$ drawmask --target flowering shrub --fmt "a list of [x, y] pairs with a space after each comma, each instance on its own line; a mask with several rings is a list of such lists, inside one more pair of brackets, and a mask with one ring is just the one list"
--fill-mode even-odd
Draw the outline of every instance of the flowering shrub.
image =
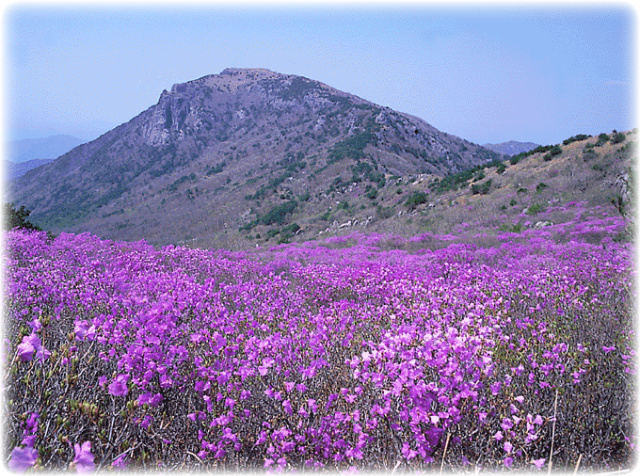
[[[32, 468], [90, 470], [108, 468], [199, 469], [350, 469], [375, 470], [479, 467], [539, 469], [554, 468], [624, 468], [630, 464], [633, 446], [632, 385], [635, 366], [631, 309], [631, 246], [609, 240], [605, 246], [578, 241], [556, 243], [545, 231], [487, 249], [434, 236], [406, 240], [376, 236], [357, 236], [248, 252], [204, 251], [170, 246], [157, 250], [144, 243], [115, 243], [90, 236], [63, 234], [51, 241], [44, 233], [13, 231], [7, 234], [7, 340], [4, 353], [9, 467], [18, 470]], [[391, 239], [413, 251], [380, 248]], [[420, 248], [420, 242], [441, 240], [433, 249]]]

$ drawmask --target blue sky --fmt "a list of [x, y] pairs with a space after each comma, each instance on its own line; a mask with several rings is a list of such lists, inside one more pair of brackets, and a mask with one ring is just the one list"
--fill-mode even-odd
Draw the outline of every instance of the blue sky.
[[461, 4], [452, 8], [426, 3], [329, 6], [309, 5], [297, 8], [290, 4], [195, 4], [186, 9], [178, 4], [117, 7], [18, 3], [4, 9], [5, 58], [4, 80], [6, 139], [67, 134], [90, 140], [124, 122], [156, 103], [162, 91], [178, 83], [221, 72], [225, 67], [259, 67], [308, 77], [384, 106], [418, 116], [440, 130], [479, 143], [517, 140], [552, 145], [578, 133], [592, 134], [635, 128], [636, 44], [636, 11], [627, 3], [603, 3], [598, 6], [534, 4]]

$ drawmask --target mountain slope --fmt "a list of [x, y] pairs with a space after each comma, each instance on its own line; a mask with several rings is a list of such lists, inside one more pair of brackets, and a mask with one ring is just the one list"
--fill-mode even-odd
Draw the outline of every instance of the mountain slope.
[[[92, 232], [106, 238], [134, 240], [145, 239], [157, 245], [192, 239], [212, 239], [233, 229], [250, 229], [273, 218], [277, 224], [287, 224], [295, 214], [310, 215], [335, 205], [335, 195], [359, 183], [370, 194], [390, 177], [417, 174], [444, 175], [498, 159], [499, 155], [472, 143], [441, 132], [420, 119], [369, 102], [310, 79], [258, 69], [228, 69], [220, 73], [177, 85], [162, 93], [157, 104], [95, 140], [79, 146], [53, 162], [28, 173], [9, 184], [13, 202], [31, 208], [33, 222], [54, 231]], [[321, 227], [302, 231], [311, 235]]]

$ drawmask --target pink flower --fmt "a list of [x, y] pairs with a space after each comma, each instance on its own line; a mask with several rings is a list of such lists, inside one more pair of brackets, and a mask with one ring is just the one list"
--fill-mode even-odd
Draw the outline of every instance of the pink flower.
[[90, 472], [95, 469], [94, 456], [91, 452], [91, 442], [86, 440], [82, 445], [74, 444], [75, 457], [74, 458], [73, 463], [75, 463], [77, 472], [81, 473]]
[[127, 396], [128, 390], [126, 383], [129, 377], [125, 374], [119, 374], [115, 379], [108, 387], [109, 393], [115, 396]]
[[122, 469], [126, 469], [127, 465], [127, 463], [125, 459], [127, 453], [123, 453], [116, 458], [111, 465], [113, 469], [114, 468]]
[[89, 325], [89, 322], [85, 320], [75, 321], [74, 330], [75, 336], [77, 341], [83, 341], [86, 339], [92, 340], [96, 337], [96, 332], [95, 325]]
[[23, 448], [17, 447], [12, 450], [10, 458], [8, 465], [11, 470], [15, 472], [24, 472], [35, 464], [38, 454], [37, 449], [29, 447]]
[[24, 336], [21, 343], [17, 348], [18, 356], [23, 362], [32, 360], [35, 352], [37, 359], [38, 357], [42, 361], [46, 360], [51, 354], [42, 344], [40, 337], [32, 331], [32, 334], [28, 336]]
[[541, 459], [533, 460], [532, 459], [532, 464], [534, 464], [538, 470], [542, 469], [543, 465], [544, 466], [546, 459], [544, 458], [539, 458]]

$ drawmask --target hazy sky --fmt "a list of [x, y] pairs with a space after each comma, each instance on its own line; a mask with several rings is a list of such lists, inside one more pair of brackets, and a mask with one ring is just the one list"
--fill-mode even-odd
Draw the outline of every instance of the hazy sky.
[[53, 4], [16, 4], [4, 9], [5, 57], [5, 120], [8, 139], [67, 134], [89, 140], [130, 119], [157, 102], [162, 91], [178, 83], [221, 72], [226, 67], [256, 67], [305, 76], [385, 106], [420, 117], [438, 129], [480, 144], [514, 139], [552, 145], [578, 133], [592, 134], [635, 128], [636, 12], [628, 3], [605, 3], [596, 8], [570, 3], [561, 8], [542, 4], [490, 6], [470, 3], [446, 8], [427, 3], [332, 6], [308, 5], [299, 9], [289, 4], [196, 4], [189, 9], [178, 6], [99, 7], [74, 4], [56, 8]]

